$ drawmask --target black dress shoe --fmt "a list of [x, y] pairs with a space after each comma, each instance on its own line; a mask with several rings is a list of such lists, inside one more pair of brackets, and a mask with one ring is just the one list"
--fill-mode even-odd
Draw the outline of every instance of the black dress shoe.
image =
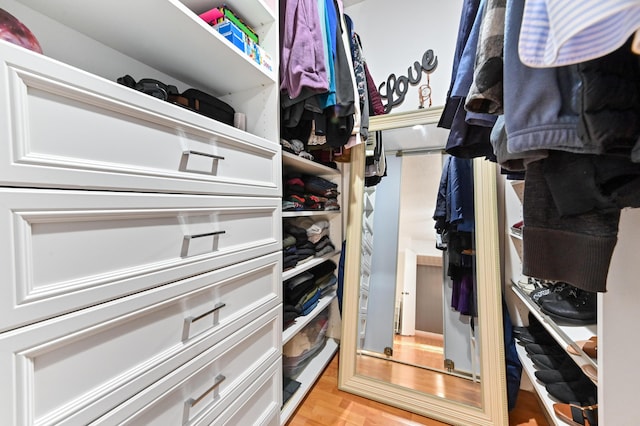
[[597, 319], [597, 298], [596, 293], [576, 289], [568, 294], [561, 300], [545, 302], [541, 304], [541, 311], [552, 317], [556, 321], [572, 324], [581, 325], [594, 324]]
[[565, 403], [578, 402], [584, 405], [588, 405], [597, 400], [597, 388], [590, 380], [585, 378], [569, 382], [564, 382], [552, 383], [545, 386], [548, 393], [554, 398], [561, 402]]

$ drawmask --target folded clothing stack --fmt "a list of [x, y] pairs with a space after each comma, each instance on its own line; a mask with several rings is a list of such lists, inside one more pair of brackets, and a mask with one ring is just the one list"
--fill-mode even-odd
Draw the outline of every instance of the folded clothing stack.
[[337, 279], [335, 272], [337, 265], [332, 260], [328, 260], [294, 277], [283, 282], [284, 314], [284, 329], [292, 324], [297, 317], [307, 315], [315, 309], [321, 297], [331, 291], [337, 283]]
[[335, 251], [335, 247], [330, 238], [329, 233], [329, 221], [322, 219], [313, 219], [306, 217], [301, 217], [283, 221], [283, 269], [287, 270], [305, 262], [315, 257], [321, 257]]
[[339, 210], [340, 207], [337, 200], [339, 193], [337, 189], [337, 184], [320, 177], [295, 173], [290, 173], [284, 176], [283, 181], [284, 194], [283, 201], [283, 211], [318, 210]]

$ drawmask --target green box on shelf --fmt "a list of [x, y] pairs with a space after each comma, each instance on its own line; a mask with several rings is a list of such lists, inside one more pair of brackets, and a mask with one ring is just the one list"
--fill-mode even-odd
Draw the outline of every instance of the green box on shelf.
[[224, 6], [219, 9], [224, 13], [224, 17], [228, 20], [232, 22], [252, 40], [257, 44], [259, 43], [259, 39], [257, 33], [247, 25], [231, 11], [231, 10]]

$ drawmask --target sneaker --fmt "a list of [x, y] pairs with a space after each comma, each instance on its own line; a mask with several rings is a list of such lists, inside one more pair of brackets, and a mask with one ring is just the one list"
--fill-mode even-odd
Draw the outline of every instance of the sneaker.
[[510, 227], [512, 233], [517, 236], [522, 237], [523, 221], [519, 221]]
[[537, 304], [541, 306], [543, 300], [551, 299], [558, 300], [563, 296], [564, 292], [568, 292], [572, 288], [576, 288], [564, 282], [554, 282], [554, 283], [546, 285], [535, 291], [530, 294], [531, 299]]

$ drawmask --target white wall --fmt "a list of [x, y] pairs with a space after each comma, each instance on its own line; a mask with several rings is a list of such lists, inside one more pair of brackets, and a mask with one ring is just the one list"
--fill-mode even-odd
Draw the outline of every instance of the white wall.
[[[391, 74], [398, 76], [407, 74], [407, 68], [417, 61], [421, 61], [423, 53], [428, 49], [432, 49], [438, 58], [438, 67], [430, 76], [433, 106], [443, 105], [450, 85], [453, 60], [458, 29], [462, 6], [462, 0], [437, 1], [433, 0], [397, 0], [393, 2], [385, 0], [366, 0], [346, 8], [345, 12], [353, 19], [356, 32], [361, 36], [365, 58], [373, 78], [378, 86]], [[419, 102], [417, 86], [410, 86], [404, 103], [394, 108], [391, 112], [401, 112], [417, 109]], [[424, 73], [420, 85], [427, 82]]]
[[436, 249], [436, 239], [435, 222], [432, 217], [434, 213], [442, 170], [442, 155], [438, 153], [419, 155], [407, 155], [403, 157], [402, 168], [400, 203], [400, 221], [398, 251], [404, 251], [407, 247], [419, 255], [442, 256], [442, 251]]

